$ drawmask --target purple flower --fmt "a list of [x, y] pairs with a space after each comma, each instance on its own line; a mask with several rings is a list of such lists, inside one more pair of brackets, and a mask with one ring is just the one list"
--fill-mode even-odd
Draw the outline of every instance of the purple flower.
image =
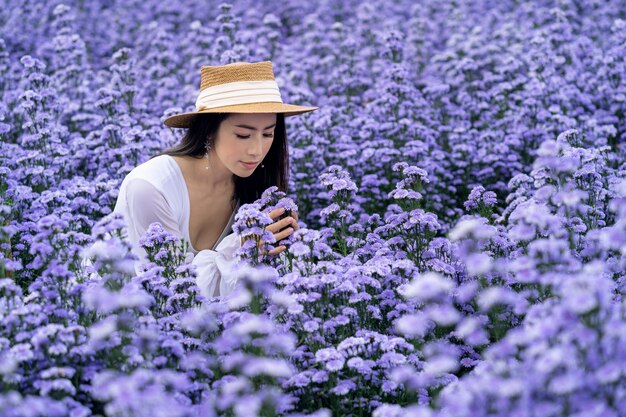
[[304, 323], [303, 327], [306, 332], [311, 333], [312, 333], [318, 330], [319, 329], [319, 325], [316, 321], [310, 320], [308, 320], [308, 321]]
[[357, 388], [355, 383], [351, 380], [340, 380], [331, 390], [330, 388], [330, 392], [336, 395], [342, 396], [347, 394]]
[[330, 197], [332, 198], [338, 195], [349, 195], [357, 190], [356, 184], [351, 180], [349, 174], [342, 167], [335, 165], [327, 167], [327, 173], [325, 173], [320, 176], [321, 184], [325, 186], [330, 192]]
[[400, 317], [395, 323], [396, 330], [407, 337], [412, 338], [417, 338], [424, 337], [430, 329], [431, 325], [427, 315], [422, 313], [423, 314], [413, 314]]
[[454, 283], [450, 280], [437, 273], [431, 272], [427, 272], [415, 278], [409, 283], [403, 285], [398, 288], [398, 292], [406, 298], [413, 298], [419, 301], [424, 302], [441, 296], [447, 294], [455, 287]]
[[464, 207], [468, 210], [477, 210], [482, 213], [484, 209], [495, 206], [497, 201], [495, 192], [490, 191], [486, 191], [483, 186], [475, 186], [471, 191], [468, 197], [468, 200], [464, 203]]

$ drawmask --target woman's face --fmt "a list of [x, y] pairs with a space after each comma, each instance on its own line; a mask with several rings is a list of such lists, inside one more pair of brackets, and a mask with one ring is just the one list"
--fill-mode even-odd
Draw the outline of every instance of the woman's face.
[[[276, 113], [258, 113], [256, 114], [232, 114], [220, 124], [215, 143], [215, 152], [223, 165], [236, 175], [242, 177], [248, 177], [259, 167], [267, 154], [273, 142], [276, 123]], [[253, 163], [248, 165], [244, 163]]]

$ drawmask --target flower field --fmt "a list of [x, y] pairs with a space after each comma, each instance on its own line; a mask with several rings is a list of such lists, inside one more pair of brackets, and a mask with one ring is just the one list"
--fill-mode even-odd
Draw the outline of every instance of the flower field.
[[[0, 417], [177, 416], [561, 417], [618, 417], [626, 415], [626, 155], [626, 3], [622, 0], [431, 0], [383, 2], [346, 0], [294, 1], [243, 0], [230, 3], [194, 0], [0, 1]], [[155, 222], [141, 241], [150, 258], [136, 275], [122, 217], [112, 212], [122, 179], [136, 166], [179, 141], [183, 131], [162, 124], [168, 115], [193, 110], [200, 79], [200, 66], [271, 60], [284, 102], [321, 107], [316, 111], [286, 119], [290, 157], [289, 192], [270, 187], [257, 202], [240, 207], [233, 230], [248, 238], [239, 251], [242, 262], [232, 272], [242, 284], [231, 296], [204, 300], [196, 284], [196, 267], [186, 261], [186, 246]], [[262, 227], [272, 222], [268, 212], [279, 207], [298, 212], [301, 228], [284, 241], [288, 249], [277, 256], [260, 255], [258, 239], [277, 245]]]

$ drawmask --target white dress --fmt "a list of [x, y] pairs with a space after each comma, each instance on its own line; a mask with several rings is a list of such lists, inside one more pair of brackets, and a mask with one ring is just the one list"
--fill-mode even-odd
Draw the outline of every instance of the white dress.
[[132, 245], [132, 251], [140, 258], [135, 264], [135, 272], [140, 273], [140, 264], [147, 261], [147, 252], [137, 243], [152, 222], [160, 222], [165, 230], [188, 242], [188, 251], [186, 261], [197, 266], [197, 284], [204, 296], [208, 298], [231, 293], [236, 283], [236, 278], [227, 273], [236, 262], [235, 252], [241, 245], [241, 238], [231, 231], [235, 215], [240, 205], [237, 205], [224, 229], [212, 249], [197, 250], [192, 246], [189, 231], [190, 201], [187, 187], [181, 170], [174, 158], [168, 155], [159, 155], [135, 167], [122, 181], [114, 212], [123, 213], [127, 226], [128, 237]]

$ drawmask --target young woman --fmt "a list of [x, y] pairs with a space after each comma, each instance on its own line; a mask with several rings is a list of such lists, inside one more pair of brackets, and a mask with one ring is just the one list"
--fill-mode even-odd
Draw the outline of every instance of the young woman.
[[[160, 222], [166, 230], [189, 243], [188, 261], [196, 264], [198, 275], [197, 283], [205, 297], [229, 294], [237, 282], [225, 272], [236, 260], [234, 255], [242, 240], [231, 231], [234, 218], [239, 205], [255, 201], [265, 189], [274, 185], [286, 192], [289, 166], [285, 117], [315, 110], [318, 107], [306, 107], [283, 103], [274, 77], [271, 60], [253, 63], [236, 63], [220, 66], [203, 66], [201, 70], [201, 85], [195, 112], [185, 113], [168, 117], [164, 122], [168, 127], [189, 128], [178, 145], [159, 154], [133, 169], [123, 180], [114, 211], [124, 214], [133, 251], [140, 259], [135, 268], [146, 260], [146, 252], [137, 243], [152, 222]], [[267, 226], [278, 241], [299, 228], [296, 217], [288, 217]], [[275, 254], [282, 252], [286, 247], [281, 246], [268, 253]], [[281, 213], [273, 210], [269, 215], [276, 219]]]

